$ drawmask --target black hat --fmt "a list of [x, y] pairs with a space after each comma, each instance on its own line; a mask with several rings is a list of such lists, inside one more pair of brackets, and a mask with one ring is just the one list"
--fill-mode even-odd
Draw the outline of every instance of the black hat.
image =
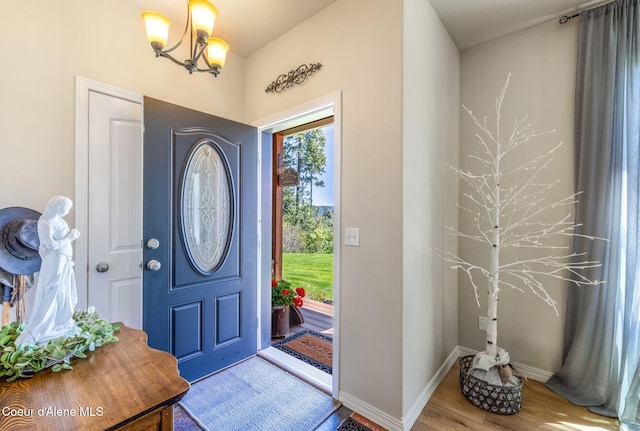
[[31, 274], [40, 270], [41, 260], [38, 252], [39, 246], [39, 240], [37, 228], [37, 221], [42, 214], [32, 209], [20, 207], [11, 207], [0, 210], [0, 268], [10, 273], [18, 275]]

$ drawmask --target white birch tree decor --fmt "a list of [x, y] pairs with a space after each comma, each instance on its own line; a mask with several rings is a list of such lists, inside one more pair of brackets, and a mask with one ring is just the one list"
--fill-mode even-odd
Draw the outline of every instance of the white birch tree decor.
[[[584, 260], [584, 253], [571, 253], [566, 246], [558, 245], [557, 238], [578, 236], [571, 209], [576, 202], [579, 192], [558, 200], [548, 200], [548, 193], [560, 180], [547, 183], [541, 180], [541, 173], [548, 168], [554, 153], [563, 143], [557, 145], [548, 151], [527, 161], [512, 163], [518, 159], [511, 154], [533, 139], [552, 132], [536, 133], [527, 122], [527, 116], [515, 121], [511, 133], [503, 135], [501, 131], [501, 112], [510, 77], [509, 75], [495, 104], [495, 124], [490, 126], [486, 117], [481, 121], [467, 108], [462, 105], [477, 127], [477, 149], [470, 156], [480, 172], [452, 167], [462, 181], [467, 184], [470, 191], [463, 194], [458, 208], [474, 217], [474, 233], [464, 233], [451, 226], [445, 227], [460, 238], [485, 244], [490, 257], [488, 264], [475, 264], [447, 251], [433, 249], [436, 254], [466, 274], [474, 290], [476, 302], [480, 306], [479, 294], [484, 282], [488, 282], [486, 346], [474, 359], [473, 367], [488, 370], [493, 366], [509, 364], [508, 353], [498, 347], [497, 326], [500, 289], [506, 287], [523, 292], [529, 290], [548, 304], [558, 313], [555, 302], [544, 287], [544, 279], [557, 279], [580, 285], [597, 285], [602, 281], [592, 281], [580, 274], [583, 269], [599, 266], [599, 262]], [[567, 214], [552, 222], [542, 214], [560, 207], [567, 207]], [[528, 249], [525, 259], [517, 256], [522, 249]], [[502, 253], [508, 253], [508, 259], [501, 258]]]

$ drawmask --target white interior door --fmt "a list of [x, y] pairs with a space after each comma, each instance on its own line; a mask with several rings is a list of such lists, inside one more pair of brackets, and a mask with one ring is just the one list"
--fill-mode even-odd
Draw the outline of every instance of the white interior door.
[[88, 142], [88, 204], [87, 269], [88, 305], [95, 307], [101, 317], [110, 322], [121, 322], [130, 327], [142, 329], [142, 272], [140, 267], [142, 258], [142, 104], [94, 91], [89, 91]]

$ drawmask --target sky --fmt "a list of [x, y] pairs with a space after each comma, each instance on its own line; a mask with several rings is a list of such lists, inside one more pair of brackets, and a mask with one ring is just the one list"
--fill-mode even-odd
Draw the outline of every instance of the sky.
[[334, 184], [333, 179], [334, 168], [333, 164], [334, 158], [334, 144], [333, 135], [334, 129], [333, 124], [322, 128], [325, 134], [326, 142], [325, 152], [327, 159], [327, 163], [325, 169], [325, 173], [319, 178], [324, 180], [325, 186], [324, 188], [314, 187], [313, 194], [313, 205], [318, 206], [334, 206], [333, 189]]

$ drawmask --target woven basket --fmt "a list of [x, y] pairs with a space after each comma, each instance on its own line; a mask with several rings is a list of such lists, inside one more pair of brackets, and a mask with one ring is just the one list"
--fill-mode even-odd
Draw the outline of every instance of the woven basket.
[[475, 377], [468, 372], [472, 370], [472, 363], [474, 355], [461, 357], [459, 361], [460, 369], [460, 384], [463, 395], [473, 404], [478, 407], [489, 412], [502, 415], [511, 415], [520, 411], [521, 407], [522, 379], [516, 376], [520, 384], [514, 385], [493, 385]]

